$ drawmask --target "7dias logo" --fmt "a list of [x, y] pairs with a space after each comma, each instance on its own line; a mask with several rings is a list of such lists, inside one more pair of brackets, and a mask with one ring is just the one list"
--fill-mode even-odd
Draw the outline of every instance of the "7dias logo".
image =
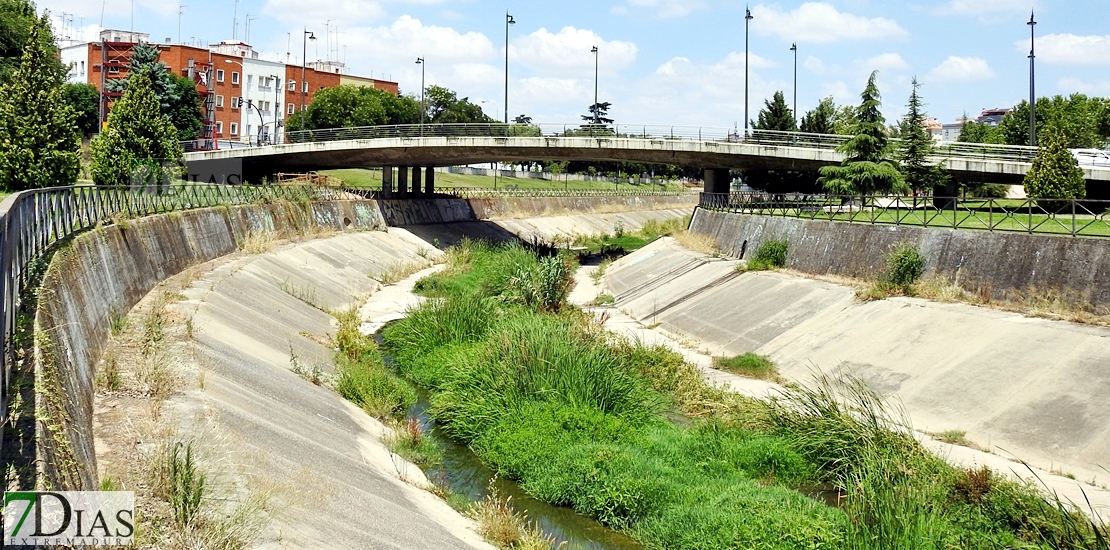
[[114, 545], [132, 545], [134, 533], [134, 492], [5, 492], [3, 514], [4, 546], [64, 545], [79, 546]]

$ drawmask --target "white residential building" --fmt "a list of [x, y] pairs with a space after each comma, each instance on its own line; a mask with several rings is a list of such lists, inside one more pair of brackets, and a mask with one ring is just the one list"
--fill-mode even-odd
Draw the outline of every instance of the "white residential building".
[[229, 98], [229, 106], [233, 113], [238, 112], [238, 123], [230, 125], [226, 134], [231, 139], [253, 144], [262, 143], [280, 143], [283, 139], [283, 121], [285, 117], [281, 107], [285, 102], [284, 76], [286, 72], [285, 63], [262, 60], [246, 43], [226, 41], [212, 47], [212, 51], [234, 56], [240, 59], [228, 59], [224, 62], [230, 84], [242, 95]]

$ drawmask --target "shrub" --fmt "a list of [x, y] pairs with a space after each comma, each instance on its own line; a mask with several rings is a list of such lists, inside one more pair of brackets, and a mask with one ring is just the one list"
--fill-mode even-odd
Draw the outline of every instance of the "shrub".
[[902, 243], [892, 247], [886, 258], [887, 267], [884, 276], [885, 282], [902, 289], [906, 294], [910, 293], [913, 285], [924, 272], [925, 260], [914, 245], [907, 243]]
[[770, 240], [762, 243], [751, 260], [748, 263], [748, 269], [754, 271], [767, 270], [771, 270], [784, 267], [786, 263], [789, 246], [788, 242], [784, 240]]
[[715, 358], [714, 362], [714, 366], [719, 369], [736, 374], [752, 378], [767, 380], [775, 380], [778, 378], [774, 363], [769, 359], [763, 356], [750, 352], [742, 355], [730, 358]]
[[1029, 197], [1037, 200], [1037, 204], [1050, 213], [1068, 210], [1070, 203], [1062, 200], [1043, 200], [1046, 199], [1083, 199], [1086, 195], [1086, 184], [1082, 169], [1078, 166], [1078, 162], [1067, 148], [1064, 136], [1058, 132], [1046, 132], [1040, 147], [1024, 180], [1024, 186]]

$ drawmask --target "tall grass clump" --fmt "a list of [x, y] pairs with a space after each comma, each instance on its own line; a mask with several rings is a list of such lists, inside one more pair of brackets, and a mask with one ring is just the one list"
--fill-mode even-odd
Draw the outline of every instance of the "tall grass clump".
[[178, 526], [189, 526], [197, 516], [205, 496], [205, 491], [207, 483], [207, 476], [199, 467], [194, 456], [192, 442], [186, 444], [176, 442], [169, 446], [165, 461], [167, 499], [172, 510], [174, 520]]
[[886, 257], [886, 270], [883, 276], [883, 282], [896, 288], [907, 294], [912, 294], [913, 285], [921, 276], [924, 272], [925, 259], [914, 245], [907, 243], [901, 243], [892, 247]]
[[335, 360], [336, 366], [335, 391], [376, 418], [385, 419], [402, 415], [416, 400], [416, 391], [410, 383], [392, 373], [386, 365], [374, 340], [359, 331], [360, 320], [355, 309], [337, 313], [339, 325], [335, 338], [337, 350]]
[[573, 266], [568, 258], [554, 256], [540, 259], [537, 265], [520, 268], [516, 275], [510, 281], [512, 296], [525, 305], [543, 312], [557, 312], [561, 309], [574, 285]]
[[784, 240], [769, 240], [762, 243], [752, 258], [747, 265], [747, 269], [751, 271], [772, 270], [785, 267], [789, 248], [788, 242]]

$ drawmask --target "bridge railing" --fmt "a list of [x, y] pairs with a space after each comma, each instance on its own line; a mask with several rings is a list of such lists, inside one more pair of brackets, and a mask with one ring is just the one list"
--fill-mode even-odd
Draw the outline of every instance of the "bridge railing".
[[7, 197], [0, 205], [0, 336], [3, 342], [0, 357], [0, 374], [2, 381], [0, 396], [0, 424], [6, 423], [13, 362], [24, 293], [35, 279], [53, 245], [79, 232], [119, 219], [221, 205], [247, 204], [280, 200], [323, 200], [341, 198], [344, 192], [339, 189], [309, 186], [236, 186], [193, 184], [173, 184], [139, 189], [124, 187], [71, 186], [24, 191]]
[[777, 217], [792, 217], [809, 220], [863, 224], [923, 227], [1099, 238], [1110, 238], [1110, 201], [1102, 200], [1036, 199], [985, 199], [924, 196], [914, 197], [879, 195], [778, 194], [758, 193], [701, 194], [698, 206], [709, 210]]
[[[443, 137], [452, 138], [479, 137], [587, 137], [601, 139], [640, 139], [738, 143], [834, 150], [849, 140], [851, 136], [765, 130], [749, 130], [745, 136], [737, 128], [717, 127], [618, 124], [603, 125], [554, 123], [522, 124], [484, 123], [470, 124], [430, 124], [391, 125], [295, 131], [285, 132], [289, 143], [299, 143], [397, 138]], [[938, 143], [935, 155], [936, 160], [955, 159], [984, 159], [1028, 163], [1035, 156], [1037, 149], [1033, 147], [972, 143]], [[897, 144], [899, 140], [893, 138], [892, 143]]]

